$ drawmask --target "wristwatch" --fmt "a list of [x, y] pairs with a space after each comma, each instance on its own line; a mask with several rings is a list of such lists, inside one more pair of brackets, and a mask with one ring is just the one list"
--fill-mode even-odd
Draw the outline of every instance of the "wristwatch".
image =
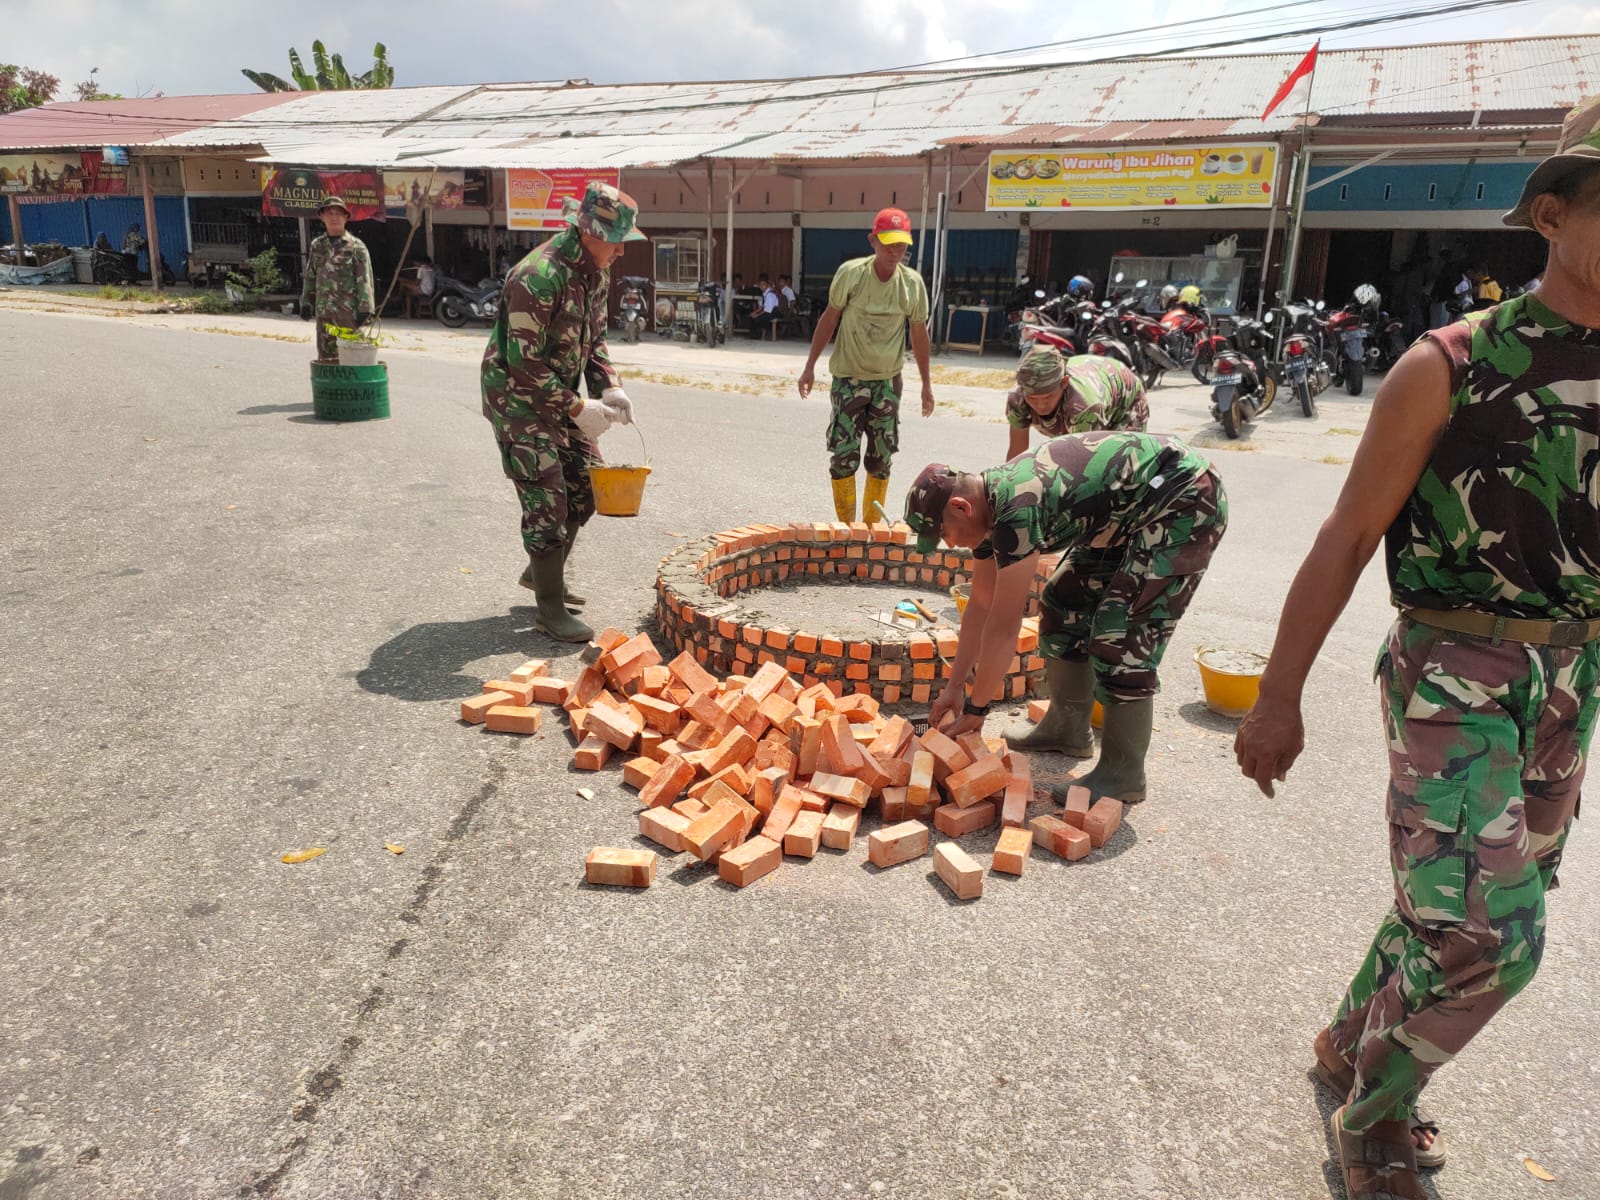
[[988, 714], [992, 705], [988, 704], [982, 705], [975, 705], [969, 697], [964, 701], [963, 708], [964, 715], [978, 716], [982, 717]]

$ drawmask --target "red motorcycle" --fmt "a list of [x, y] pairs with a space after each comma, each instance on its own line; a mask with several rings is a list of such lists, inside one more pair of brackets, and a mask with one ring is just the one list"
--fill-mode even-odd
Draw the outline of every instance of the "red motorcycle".
[[1203, 306], [1180, 302], [1163, 315], [1160, 322], [1163, 333], [1163, 344], [1169, 355], [1178, 365], [1177, 369], [1191, 369], [1199, 383], [1210, 384], [1209, 374], [1202, 373], [1197, 348], [1210, 337], [1210, 324]]

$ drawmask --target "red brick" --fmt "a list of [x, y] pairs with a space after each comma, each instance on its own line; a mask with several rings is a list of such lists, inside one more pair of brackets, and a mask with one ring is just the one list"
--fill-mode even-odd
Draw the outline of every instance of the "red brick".
[[659, 769], [659, 763], [647, 757], [639, 756], [624, 764], [622, 778], [623, 784], [641, 791]]
[[1030, 855], [1034, 835], [1032, 830], [1020, 827], [1008, 827], [1002, 829], [992, 860], [992, 870], [1019, 876], [1023, 874], [1026, 862]]
[[761, 828], [763, 836], [780, 842], [796, 817], [802, 809], [803, 794], [797, 789], [790, 787], [784, 787], [774, 802]]
[[1082, 830], [1068, 824], [1059, 818], [1049, 815], [1042, 815], [1030, 821], [1028, 828], [1033, 832], [1035, 845], [1069, 861], [1077, 861], [1087, 856], [1092, 848], [1089, 836]]
[[934, 800], [934, 780], [935, 760], [933, 755], [925, 750], [917, 750], [914, 755], [911, 764], [911, 773], [908, 781], [906, 801], [908, 808], [920, 811], [926, 809]]
[[783, 850], [785, 854], [807, 858], [814, 857], [821, 844], [821, 830], [824, 817], [822, 812], [803, 808], [794, 818], [783, 837]]
[[738, 806], [730, 802], [723, 802], [694, 820], [683, 835], [683, 846], [703, 862], [727, 846], [733, 845], [743, 824], [743, 816]]
[[781, 863], [783, 850], [780, 843], [763, 836], [756, 836], [736, 847], [723, 852], [718, 859], [718, 870], [722, 880], [739, 887], [744, 887], [776, 869]]
[[686, 760], [675, 754], [669, 754], [647, 784], [641, 789], [640, 802], [647, 807], [672, 805], [694, 778], [695, 770]]
[[696, 819], [710, 811], [705, 805], [698, 801], [686, 797], [670, 805], [671, 810], [692, 820]]
[[957, 743], [939, 730], [930, 728], [920, 736], [922, 747], [933, 754], [935, 762], [934, 777], [937, 782], [943, 783], [951, 776], [972, 765], [972, 759]]
[[1084, 820], [1083, 829], [1088, 835], [1094, 848], [1099, 849], [1112, 837], [1120, 826], [1123, 814], [1123, 803], [1111, 797], [1103, 797], [1095, 802], [1089, 810]]
[[959, 900], [970, 900], [980, 898], [983, 890], [983, 868], [975, 859], [953, 842], [945, 842], [936, 847], [933, 857], [935, 873]]
[[574, 765], [578, 770], [595, 771], [602, 769], [615, 749], [612, 743], [595, 734], [588, 734], [575, 750], [573, 760]]
[[628, 848], [610, 848], [598, 847], [591, 850], [585, 860], [585, 880], [591, 884], [643, 888], [654, 882], [657, 856], [653, 851]]
[[959, 837], [985, 828], [994, 823], [997, 815], [997, 807], [993, 801], [982, 801], [965, 808], [950, 804], [943, 805], [934, 811], [934, 824], [939, 831], [950, 837]]
[[929, 829], [919, 821], [905, 821], [873, 832], [868, 839], [869, 860], [881, 869], [916, 859], [927, 853], [929, 842]]
[[516, 700], [510, 693], [496, 690], [462, 700], [460, 707], [460, 719], [471, 724], [483, 724], [489, 709], [499, 706], [516, 704]]
[[1068, 786], [1062, 819], [1068, 824], [1080, 829], [1084, 829], [1086, 818], [1094, 800], [1088, 788], [1078, 785]]
[[818, 648], [818, 639], [816, 635], [803, 632], [796, 632], [792, 638], [793, 650], [803, 654], [814, 654]]
[[747, 794], [757, 810], [765, 816], [770, 812], [787, 781], [787, 773], [785, 769], [769, 767], [757, 773]]
[[909, 647], [910, 657], [914, 660], [932, 660], [935, 655], [933, 642], [929, 635], [921, 633], [915, 633], [909, 639]]
[[530, 735], [538, 732], [542, 721], [542, 710], [534, 708], [509, 704], [501, 704], [489, 708], [485, 715], [485, 728], [490, 731]]
[[881, 819], [886, 824], [898, 823], [906, 818], [906, 788], [890, 786], [883, 789], [881, 796]]
[[544, 660], [529, 660], [511, 672], [509, 677], [513, 682], [526, 683], [537, 677], [548, 676], [548, 662]]
[[654, 808], [641, 811], [638, 818], [639, 834], [675, 853], [683, 849], [682, 836], [691, 823], [689, 819], [670, 808]]
[[951, 802], [963, 808], [1004, 791], [1010, 775], [1001, 759], [991, 754], [987, 754], [968, 767], [950, 776], [946, 785]]
[[865, 807], [871, 795], [871, 788], [867, 782], [860, 779], [818, 771], [810, 781], [809, 790], [821, 796], [843, 801], [859, 808]]
[[511, 702], [519, 706], [526, 706], [532, 703], [532, 682], [522, 683], [506, 679], [486, 681], [482, 687], [482, 693], [501, 692], [511, 697]]
[[791, 745], [796, 757], [796, 772], [799, 777], [806, 777], [815, 773], [820, 755], [823, 721], [802, 716], [796, 718], [791, 728]]
[[627, 751], [631, 749], [642, 731], [642, 725], [631, 706], [615, 707], [598, 698], [590, 708], [586, 728], [587, 733], [603, 739], [619, 750]]
[[821, 843], [831, 849], [848, 850], [858, 828], [862, 809], [840, 802], [832, 805], [824, 818], [821, 829]]
[[871, 658], [873, 647], [871, 643], [858, 641], [850, 643], [849, 650], [849, 658], [865, 661]]
[[[692, 693], [708, 692], [716, 687], [716, 679], [699, 665], [689, 653], [685, 651], [669, 663], [668, 667], [674, 677]], [[734, 637], [733, 632], [723, 632], [724, 637]], [[721, 624], [731, 626], [732, 622], [719, 622], [719, 632]]]

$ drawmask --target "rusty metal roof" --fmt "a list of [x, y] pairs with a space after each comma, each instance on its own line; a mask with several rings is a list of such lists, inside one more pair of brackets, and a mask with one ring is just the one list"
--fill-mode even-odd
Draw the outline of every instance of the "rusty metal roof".
[[[96, 147], [108, 145], [147, 147], [164, 143], [173, 136], [237, 120], [296, 98], [294, 93], [252, 93], [53, 103], [0, 116], [0, 150]], [[253, 140], [206, 143], [217, 145], [255, 145]]]
[[[298, 94], [275, 106], [170, 137], [166, 145], [260, 144], [266, 160], [314, 165], [663, 166], [700, 159], [797, 160], [910, 157], [951, 146], [1235, 138], [1270, 136], [1300, 121], [1294, 103], [1262, 123], [1258, 114], [1304, 52], [1148, 59], [872, 74], [783, 80], [596, 85], [572, 82]], [[1515, 112], [1526, 121], [1546, 120], [1600, 88], [1600, 35], [1323, 52], [1320, 58], [1311, 108], [1325, 126], [1432, 113], [1459, 125], [1471, 114]]]

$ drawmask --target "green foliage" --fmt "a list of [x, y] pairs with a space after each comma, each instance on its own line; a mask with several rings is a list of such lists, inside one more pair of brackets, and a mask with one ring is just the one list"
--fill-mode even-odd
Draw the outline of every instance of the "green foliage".
[[224, 296], [209, 290], [198, 294], [189, 301], [187, 306], [189, 311], [209, 315], [217, 315], [235, 312], [247, 306], [230, 301]]
[[0, 115], [49, 103], [55, 96], [61, 84], [58, 78], [42, 71], [13, 64], [0, 63]]
[[248, 260], [236, 271], [229, 271], [225, 278], [227, 283], [253, 300], [264, 294], [281, 291], [287, 286], [288, 281], [278, 265], [277, 249], [270, 247]]
[[394, 71], [387, 59], [385, 44], [375, 43], [373, 50], [374, 65], [365, 73], [351, 74], [338, 53], [330, 53], [320, 40], [315, 40], [311, 46], [313, 71], [308, 72], [297, 50], [291, 46], [289, 53], [291, 82], [271, 73], [242, 69], [242, 73], [261, 90], [271, 92], [294, 91], [315, 91], [388, 88], [393, 85]]
[[92, 101], [115, 100], [124, 99], [121, 94], [107, 92], [101, 89], [95, 77], [99, 71], [97, 67], [91, 69], [88, 78], [73, 87], [78, 101]]
[[323, 328], [337, 340], [353, 343], [379, 345], [384, 344], [383, 340], [376, 332], [372, 332], [365, 328], [353, 328], [328, 324]]

